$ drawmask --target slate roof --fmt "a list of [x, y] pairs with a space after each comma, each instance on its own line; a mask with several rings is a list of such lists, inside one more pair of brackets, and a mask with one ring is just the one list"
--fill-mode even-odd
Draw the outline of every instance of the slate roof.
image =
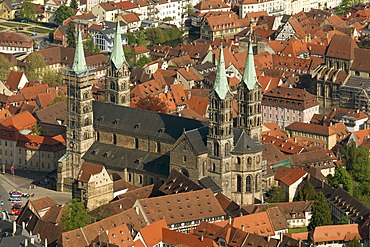
[[208, 152], [208, 150], [206, 146], [208, 131], [208, 127], [202, 127], [192, 130], [186, 131], [185, 134], [186, 137], [198, 155], [203, 154]]
[[94, 142], [93, 144], [85, 154], [82, 158], [87, 162], [103, 165], [108, 169], [117, 170], [121, 171], [125, 168], [130, 168], [136, 170], [140, 170], [158, 174], [167, 175], [169, 174], [169, 155], [161, 155], [156, 153], [152, 153], [139, 150], [126, 148], [118, 146], [111, 144], [107, 144], [98, 142]]
[[[231, 150], [232, 153], [243, 154], [254, 153], [259, 152], [264, 150], [264, 148], [260, 145], [255, 142], [250, 136], [243, 131], [240, 134], [240, 130], [234, 128], [234, 141], [235, 145], [232, 151]], [[237, 135], [239, 131], [240, 135]]]
[[222, 189], [213, 181], [211, 177], [207, 176], [208, 177], [203, 177], [199, 179], [198, 180], [199, 184], [204, 188], [207, 189], [211, 189], [213, 193], [217, 193], [222, 192]]
[[[93, 101], [94, 121], [94, 127], [98, 129], [101, 128], [107, 128], [121, 132], [131, 133], [135, 135], [139, 134], [149, 136], [170, 140], [174, 142], [182, 135], [183, 131], [190, 130], [205, 126], [205, 123], [200, 121], [186, 118], [149, 111], [112, 104]], [[149, 119], [151, 121], [145, 121]], [[116, 114], [111, 114], [113, 112]]]
[[187, 192], [191, 191], [200, 190], [203, 188], [197, 184], [190, 179], [182, 173], [176, 170], [177, 169], [172, 169], [172, 170], [168, 178], [164, 184], [159, 188], [159, 190], [166, 194], [173, 194]]

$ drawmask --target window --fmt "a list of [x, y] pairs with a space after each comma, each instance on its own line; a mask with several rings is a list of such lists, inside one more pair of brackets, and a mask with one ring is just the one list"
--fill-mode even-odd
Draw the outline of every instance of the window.
[[141, 175], [139, 175], [139, 183], [142, 184], [143, 182], [143, 176]]
[[116, 145], [117, 145], [117, 138], [116, 134], [113, 134], [113, 144]]
[[216, 170], [216, 164], [214, 163], [213, 162], [211, 170], [215, 172]]
[[246, 192], [252, 192], [252, 188], [251, 185], [252, 181], [251, 176], [247, 176], [246, 179]]
[[242, 184], [241, 177], [240, 175], [237, 175], [236, 182], [236, 188], [237, 192], [241, 192], [242, 188]]
[[186, 162], [186, 156], [184, 154], [183, 158], [183, 162]]
[[136, 149], [140, 148], [139, 147], [139, 142], [138, 138], [134, 138], [134, 144]]
[[214, 142], [214, 156], [219, 156], [219, 146], [218, 142]]
[[257, 175], [255, 179], [255, 191], [259, 191], [259, 182], [260, 178], [259, 180], [259, 175]]

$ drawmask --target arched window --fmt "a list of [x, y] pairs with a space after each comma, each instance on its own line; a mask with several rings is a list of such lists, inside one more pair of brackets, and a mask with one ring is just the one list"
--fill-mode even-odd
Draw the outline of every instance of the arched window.
[[246, 179], [246, 192], [252, 192], [252, 181], [251, 176], [247, 176]]
[[229, 151], [230, 147], [229, 143], [226, 143], [225, 146], [225, 156], [228, 156], [230, 151], [230, 149]]
[[242, 180], [240, 175], [237, 175], [236, 182], [236, 188], [237, 192], [241, 192], [242, 190]]
[[219, 143], [218, 142], [214, 142], [214, 156], [219, 156]]
[[259, 191], [259, 176], [258, 174], [255, 178], [255, 191]]
[[355, 75], [358, 76], [360, 75], [360, 72], [359, 71], [355, 71]]
[[181, 173], [185, 175], [187, 177], [189, 177], [189, 173], [187, 169], [183, 168], [181, 168]]
[[252, 158], [250, 157], [248, 157], [247, 162], [247, 169], [250, 169], [252, 164]]
[[214, 172], [216, 171], [216, 165], [217, 164], [213, 163], [212, 164], [211, 170]]
[[100, 132], [96, 132], [96, 140], [99, 141], [100, 141]]
[[241, 163], [241, 158], [239, 157], [237, 157], [237, 164], [240, 165]]
[[115, 82], [111, 82], [110, 84], [110, 88], [111, 90], [115, 90], [116, 88]]
[[110, 102], [112, 103], [116, 103], [116, 100], [114, 95], [110, 95]]
[[113, 144], [116, 145], [117, 143], [117, 138], [116, 134], [113, 134]]
[[122, 96], [121, 101], [123, 102], [121, 103], [125, 103], [126, 99], [125, 96]]

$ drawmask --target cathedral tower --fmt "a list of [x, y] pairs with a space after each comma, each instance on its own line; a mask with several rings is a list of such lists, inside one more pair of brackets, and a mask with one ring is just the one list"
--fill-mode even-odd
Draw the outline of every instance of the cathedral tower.
[[233, 118], [232, 116], [233, 110], [232, 106], [233, 96], [230, 92], [226, 75], [223, 47], [220, 50], [219, 60], [216, 73], [216, 78], [214, 82], [213, 89], [209, 96], [209, 131], [207, 139], [207, 143], [209, 162], [208, 167], [204, 168], [208, 172], [204, 172], [213, 178], [215, 182], [221, 184], [221, 173], [225, 171], [227, 162], [229, 165], [231, 157], [230, 152], [233, 147]]
[[248, 135], [253, 138], [256, 142], [260, 144], [262, 139], [262, 127], [261, 98], [262, 100], [261, 86], [258, 82], [255, 69], [253, 52], [252, 45], [252, 41], [250, 37], [249, 42], [249, 47], [245, 65], [244, 72], [241, 82], [238, 84], [237, 95], [238, 110], [237, 121], [237, 127], [245, 130]]
[[124, 52], [122, 44], [122, 38], [120, 32], [120, 26], [119, 21], [117, 21], [116, 32], [114, 42], [110, 59], [106, 66], [105, 92], [105, 96], [107, 101], [108, 102], [120, 105], [130, 106], [130, 98], [129, 75], [128, 64], [125, 58]]
[[68, 157], [64, 176], [73, 178], [78, 170], [82, 162], [82, 157], [94, 142], [93, 114], [92, 103], [93, 99], [92, 92], [92, 86], [95, 79], [95, 76], [87, 67], [83, 48], [81, 31], [78, 28], [78, 36], [74, 59], [72, 67], [65, 70], [63, 77], [64, 82], [67, 86], [68, 109], [67, 110], [67, 153]]

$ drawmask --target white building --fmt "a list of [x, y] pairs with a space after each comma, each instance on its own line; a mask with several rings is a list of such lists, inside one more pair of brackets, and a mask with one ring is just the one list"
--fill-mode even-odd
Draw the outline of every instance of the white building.
[[279, 184], [280, 186], [288, 195], [289, 202], [292, 202], [296, 194], [298, 187], [306, 176], [308, 175], [308, 173], [300, 168], [296, 168], [280, 179]]
[[240, 18], [245, 18], [246, 14], [251, 12], [255, 12], [266, 11], [269, 15], [280, 16], [284, 14], [285, 4], [284, 0], [244, 0], [241, 4], [239, 10], [239, 14]]

